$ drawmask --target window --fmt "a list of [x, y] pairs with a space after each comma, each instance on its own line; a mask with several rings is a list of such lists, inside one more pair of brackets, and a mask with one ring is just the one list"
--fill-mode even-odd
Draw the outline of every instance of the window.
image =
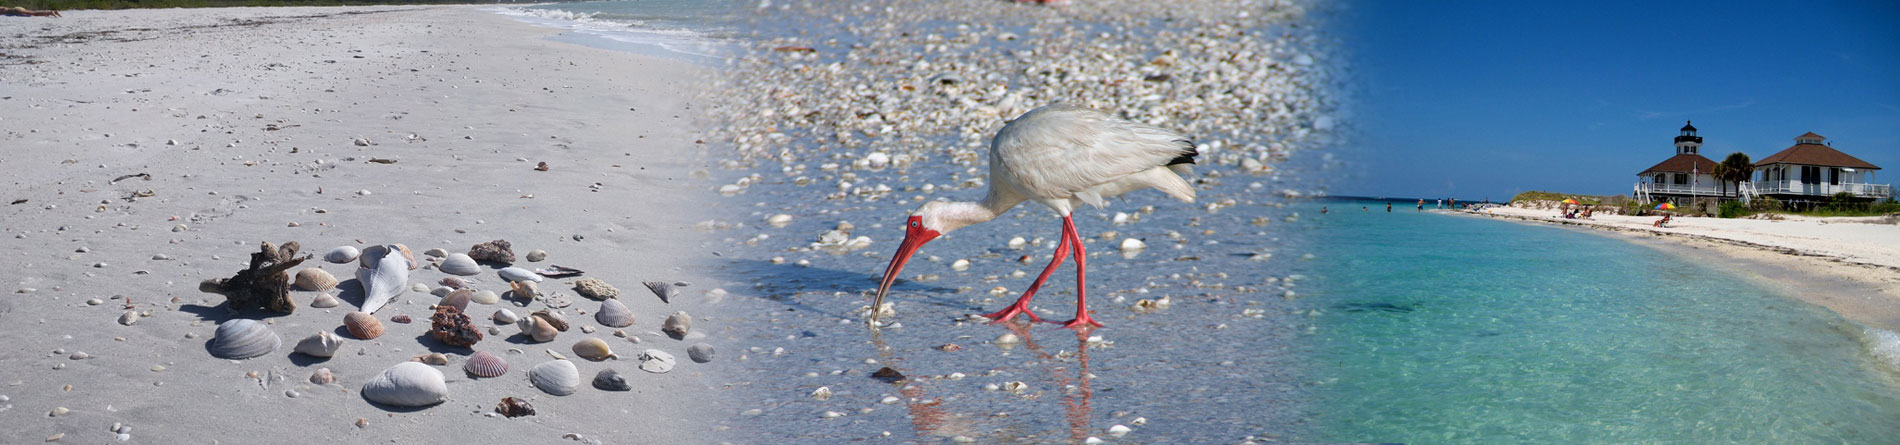
[[1811, 185], [1820, 184], [1821, 174], [1821, 168], [1817, 166], [1801, 166], [1800, 181], [1803, 184], [1809, 184]]
[[1841, 172], [1839, 168], [1830, 168], [1830, 185], [1839, 185], [1840, 183]]
[[1688, 175], [1679, 173], [1673, 175], [1673, 183], [1677, 185], [1684, 185], [1688, 184]]
[[1664, 174], [1659, 173], [1653, 176], [1653, 184], [1665, 184], [1666, 182]]

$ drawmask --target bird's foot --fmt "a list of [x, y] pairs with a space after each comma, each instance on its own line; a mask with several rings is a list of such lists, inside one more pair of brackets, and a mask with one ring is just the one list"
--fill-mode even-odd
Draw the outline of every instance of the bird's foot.
[[1005, 309], [1000, 311], [988, 314], [983, 314], [983, 316], [992, 319], [991, 324], [1005, 322], [1011, 320], [1018, 314], [1027, 315], [1031, 321], [1038, 322], [1042, 321], [1039, 317], [1026, 309], [1026, 306], [1013, 304]]
[[1076, 319], [1061, 323], [1063, 328], [1076, 329], [1090, 329], [1104, 327], [1101, 323], [1094, 321], [1087, 312], [1081, 312]]

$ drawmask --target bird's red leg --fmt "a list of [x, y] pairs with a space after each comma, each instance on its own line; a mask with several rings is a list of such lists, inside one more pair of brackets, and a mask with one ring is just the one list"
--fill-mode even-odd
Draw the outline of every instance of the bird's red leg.
[[1077, 306], [1075, 318], [1062, 324], [1065, 328], [1090, 327], [1102, 327], [1100, 323], [1094, 321], [1087, 310], [1086, 301], [1086, 252], [1070, 216], [1064, 215], [1064, 233], [1067, 241], [1073, 245], [1073, 254], [1075, 259]]
[[1065, 227], [1064, 233], [1053, 256], [1052, 260], [1018, 300], [1006, 309], [993, 313], [983, 315], [992, 319], [992, 323], [1003, 322], [1011, 319], [1018, 314], [1028, 315], [1032, 321], [1042, 321], [1038, 316], [1027, 310], [1027, 305], [1033, 296], [1065, 259], [1068, 254], [1070, 246], [1070, 235]]

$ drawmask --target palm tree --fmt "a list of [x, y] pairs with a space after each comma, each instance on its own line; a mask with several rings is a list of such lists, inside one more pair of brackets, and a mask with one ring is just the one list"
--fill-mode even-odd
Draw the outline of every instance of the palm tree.
[[1723, 173], [1717, 173], [1719, 179], [1737, 182], [1739, 190], [1739, 182], [1751, 180], [1753, 169], [1752, 161], [1745, 153], [1736, 152], [1729, 155], [1715, 167], [1717, 171]]
[[1719, 196], [1726, 196], [1726, 186], [1731, 174], [1729, 166], [1725, 163], [1719, 163], [1712, 166], [1709, 173], [1718, 183], [1718, 187], [1721, 192]]

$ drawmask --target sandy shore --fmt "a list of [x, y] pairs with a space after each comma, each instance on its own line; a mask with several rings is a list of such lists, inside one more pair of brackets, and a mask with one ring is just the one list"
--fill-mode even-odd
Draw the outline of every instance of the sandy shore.
[[[639, 284], [644, 280], [705, 282], [684, 260], [699, 248], [692, 202], [709, 184], [688, 180], [698, 157], [688, 91], [706, 73], [692, 65], [544, 40], [554, 30], [537, 28], [473, 7], [385, 7], [68, 11], [63, 19], [0, 19], [0, 168], [7, 182], [0, 226], [0, 269], [7, 270], [0, 310], [0, 442], [200, 442], [564, 442], [565, 435], [611, 443], [705, 440], [714, 429], [703, 414], [710, 366], [687, 361], [686, 346], [699, 342], [725, 346], [718, 338], [674, 340], [657, 333], [665, 315], [682, 309], [700, 316], [694, 330], [716, 334], [725, 328], [692, 297], [662, 303]], [[460, 368], [471, 350], [431, 342], [427, 320], [436, 296], [410, 291], [376, 314], [389, 331], [373, 341], [349, 340], [327, 361], [290, 352], [299, 339], [333, 329], [356, 307], [354, 265], [307, 261], [343, 279], [341, 308], [310, 307], [318, 292], [292, 292], [300, 308], [288, 316], [250, 310], [234, 317], [267, 320], [285, 344], [267, 355], [237, 362], [210, 357], [206, 345], [219, 322], [230, 319], [221, 296], [199, 292], [199, 280], [232, 276], [261, 242], [296, 241], [318, 256], [333, 247], [395, 243], [460, 252], [494, 238], [511, 241], [518, 255], [544, 249], [548, 263], [578, 268], [619, 287], [638, 320], [621, 339], [592, 319], [600, 304], [574, 294], [569, 279], [548, 279], [541, 289], [574, 300], [564, 311], [577, 327], [548, 343], [534, 343], [503, 325], [472, 348], [506, 357], [513, 369], [502, 377], [472, 381]], [[447, 402], [421, 410], [389, 409], [365, 402], [358, 390], [381, 370], [434, 350], [447, 353]], [[529, 385], [526, 371], [585, 337], [605, 338], [624, 359], [595, 362], [578, 359], [582, 389], [573, 396], [553, 397]], [[642, 373], [635, 358], [648, 348], [669, 352], [681, 363], [669, 374]], [[513, 419], [488, 415], [504, 396], [528, 399], [540, 414]], [[628, 378], [633, 392], [606, 392], [587, 386], [596, 372], [610, 367]], [[506, 291], [494, 272], [468, 277], [479, 289]], [[432, 286], [447, 274], [426, 266], [408, 281]], [[468, 312], [484, 330], [496, 308], [475, 303]], [[545, 304], [504, 302], [497, 305], [524, 315]], [[335, 384], [309, 382], [318, 367], [334, 371]], [[127, 311], [144, 315], [128, 326], [117, 322]], [[417, 319], [408, 325], [391, 322], [399, 314]], [[705, 285], [684, 292], [697, 298]]]
[[1734, 260], [1734, 269], [1763, 284], [1812, 303], [1826, 307], [1848, 318], [1879, 329], [1900, 330], [1900, 227], [1877, 218], [1815, 218], [1793, 217], [1783, 220], [1701, 218], [1676, 218], [1665, 229], [1652, 226], [1658, 217], [1597, 215], [1590, 219], [1562, 219], [1553, 210], [1495, 207], [1466, 213], [1492, 217], [1608, 230], [1636, 237], [1663, 240], [1677, 246], [1716, 253], [1725, 260]]

